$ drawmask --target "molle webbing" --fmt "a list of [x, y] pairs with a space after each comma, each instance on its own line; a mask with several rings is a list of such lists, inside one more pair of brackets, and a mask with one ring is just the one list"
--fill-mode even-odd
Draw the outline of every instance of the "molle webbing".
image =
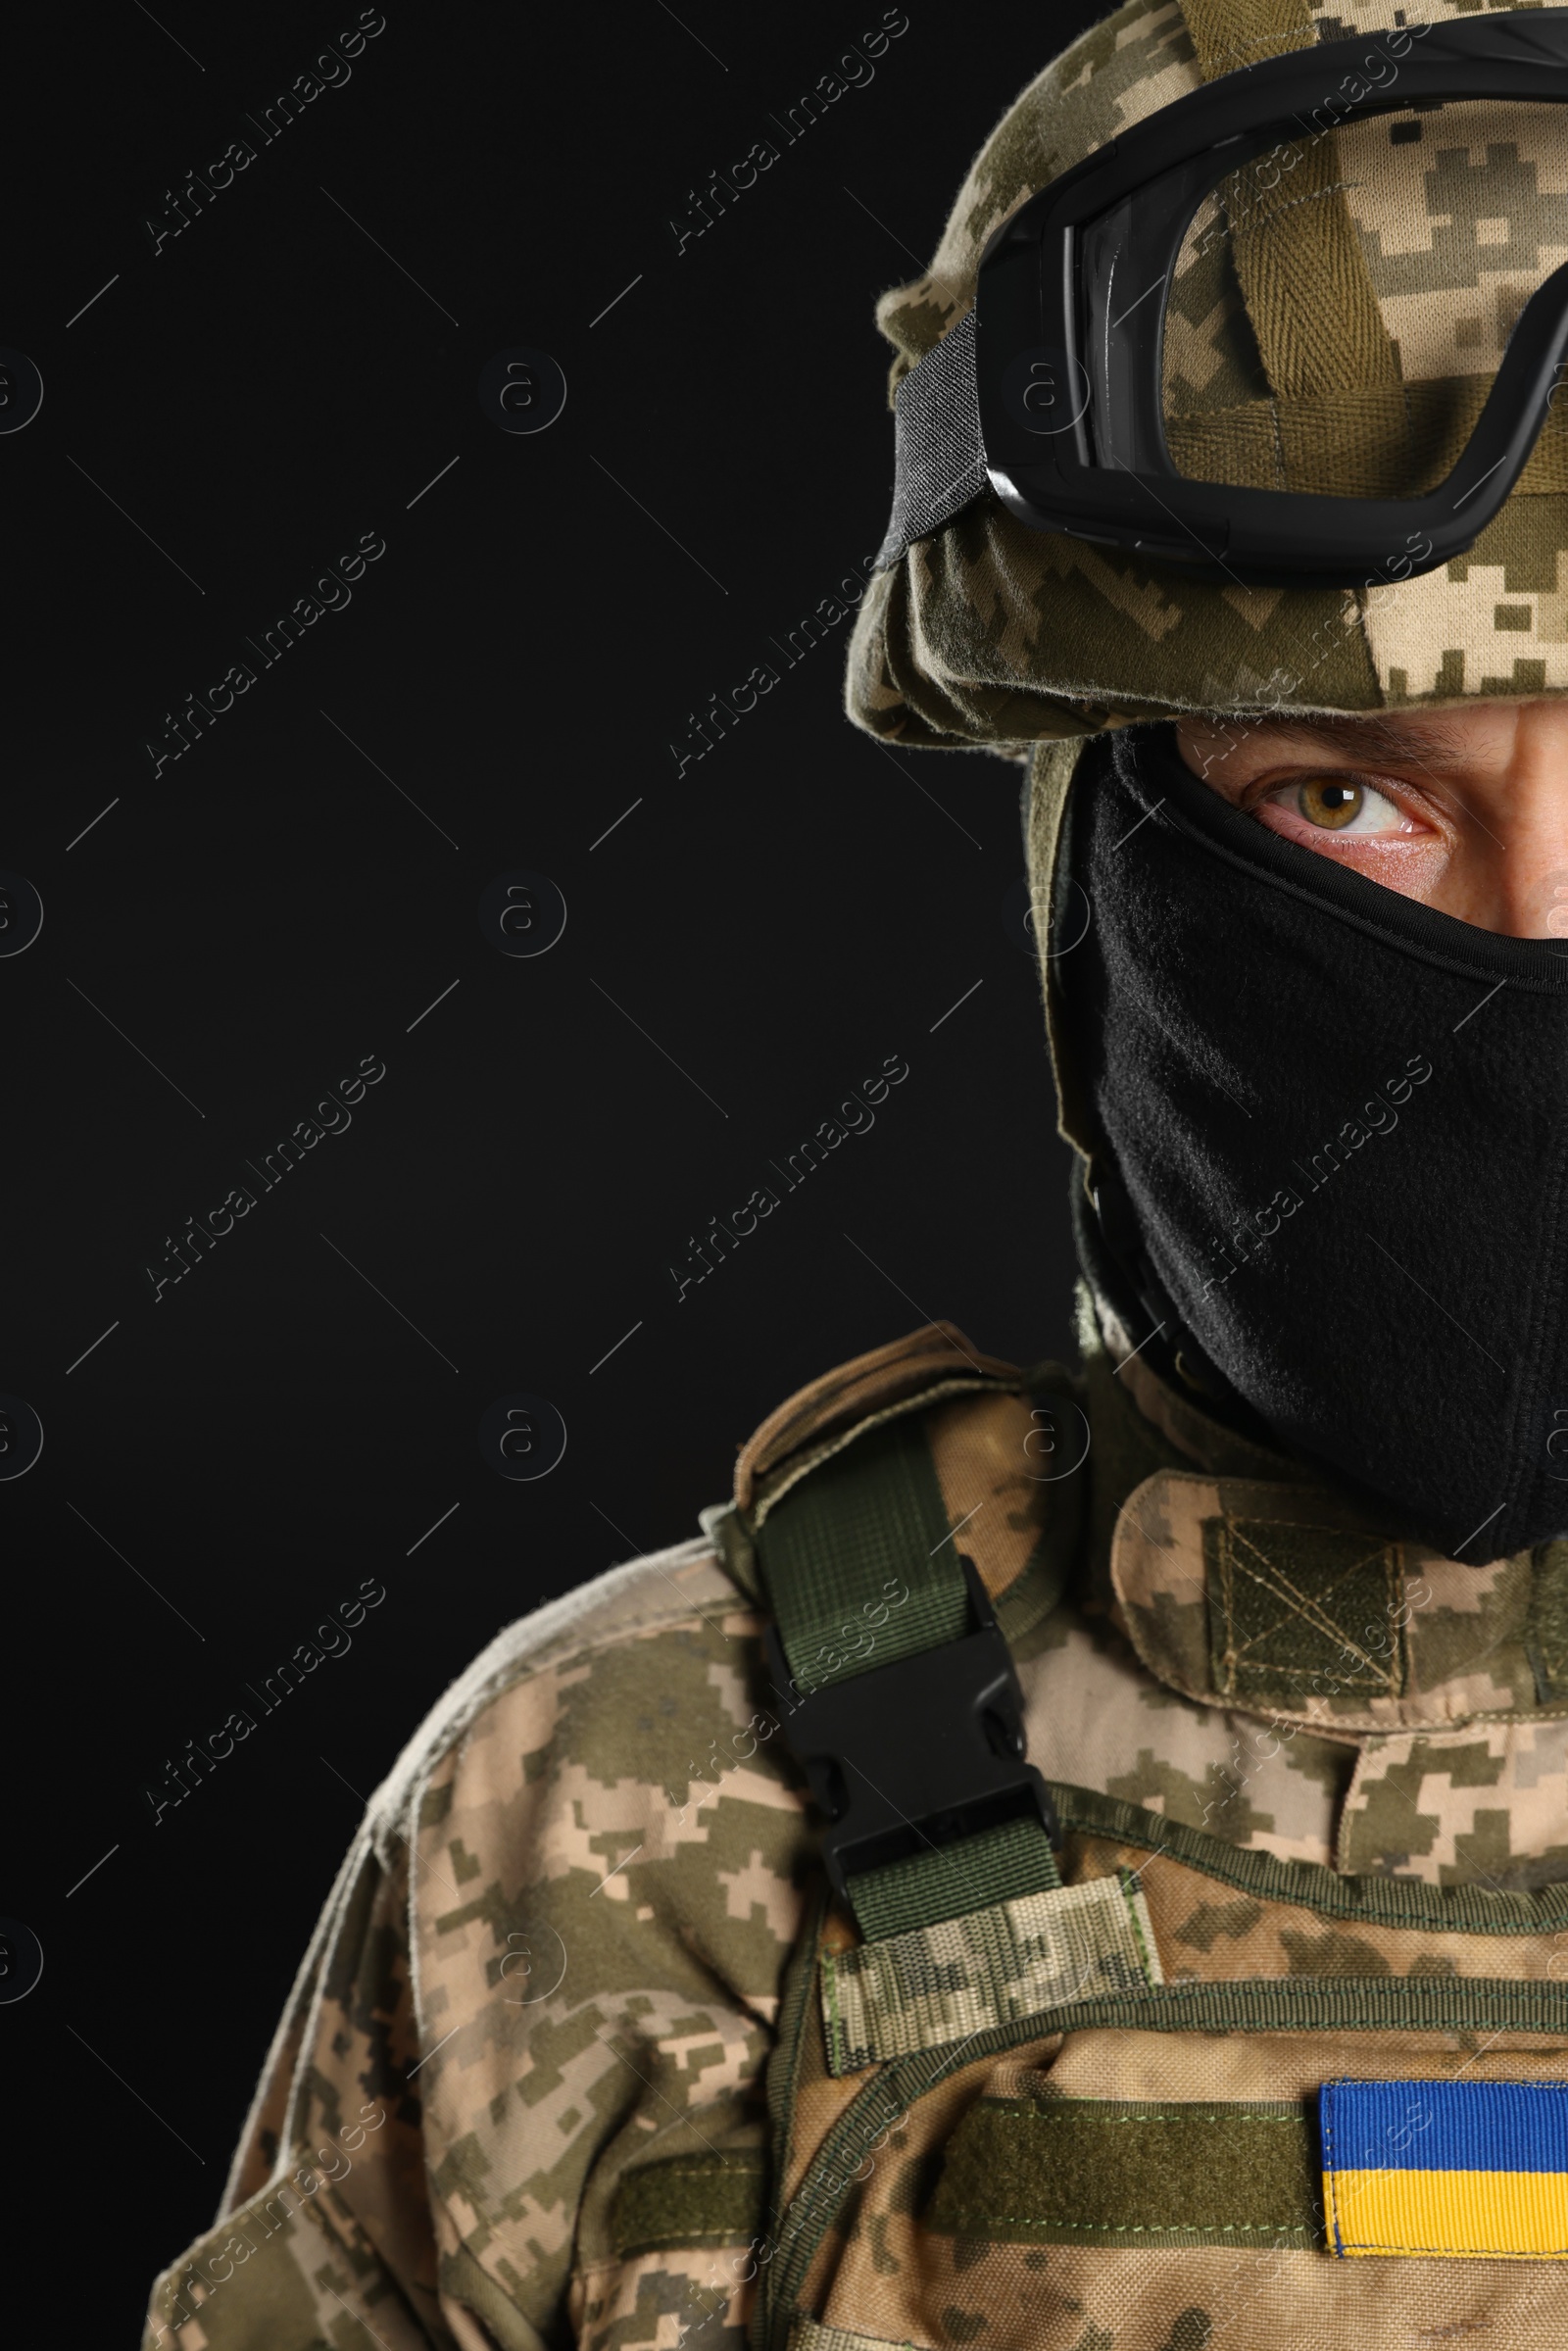
[[[871, 1428], [808, 1473], [763, 1510], [755, 1540], [767, 1595], [792, 1681], [801, 1693], [837, 1686], [958, 1642], [970, 1631], [971, 1601], [922, 1423], [912, 1414]], [[1061, 1886], [1049, 1837], [1038, 1820], [1014, 1818], [948, 1841], [917, 1832], [921, 1848], [910, 1856], [860, 1873], [850, 1881], [852, 1905], [862, 1935], [877, 1939]], [[864, 1755], [848, 1757], [849, 1770], [900, 1802], [891, 1759], [869, 1741]]]

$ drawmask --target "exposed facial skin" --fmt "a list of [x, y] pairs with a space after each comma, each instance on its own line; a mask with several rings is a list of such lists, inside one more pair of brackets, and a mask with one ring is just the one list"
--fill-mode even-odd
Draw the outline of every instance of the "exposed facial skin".
[[1233, 806], [1278, 834], [1401, 894], [1490, 931], [1525, 938], [1568, 936], [1568, 701], [1483, 702], [1432, 711], [1394, 712], [1362, 718], [1184, 719], [1176, 735], [1186, 764]]

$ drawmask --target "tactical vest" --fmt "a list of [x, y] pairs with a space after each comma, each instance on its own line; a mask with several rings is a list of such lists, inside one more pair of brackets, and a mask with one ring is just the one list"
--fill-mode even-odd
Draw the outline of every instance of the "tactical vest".
[[1018, 1372], [938, 1324], [837, 1368], [780, 1407], [739, 1453], [732, 1501], [705, 1514], [705, 1539], [633, 1562], [501, 1633], [436, 1706], [367, 1809], [279, 2025], [215, 2222], [153, 2288], [146, 2351], [348, 2351], [368, 2330], [386, 2351], [1354, 2351], [1469, 2341], [1568, 2350], [1568, 1543], [1477, 1569], [1421, 1552], [1295, 1461], [1225, 1430], [1094, 1321], [1085, 1304], [1083, 1375]]
[[[1568, 2345], [1568, 1633], [1558, 1547], [1477, 1571], [1403, 1543], [1301, 1466], [1228, 1437], [1137, 1366], [1090, 1349], [1088, 1388], [1052, 1371], [1042, 1385], [977, 1359], [944, 1325], [764, 1425], [742, 1458], [736, 1503], [713, 1530], [734, 1573], [766, 1598], [771, 1699], [822, 1815], [825, 1883], [787, 1979], [767, 2082], [772, 2156], [747, 2214], [732, 2167], [696, 2158], [630, 2172], [617, 2197], [620, 2241], [709, 2247], [732, 2325], [749, 2302], [752, 2351], [1202, 2351], [1204, 2346]], [[1121, 1755], [1095, 1757], [1097, 1678], [1128, 1642], [1150, 1677], [1131, 1705], [1098, 1690]], [[979, 1491], [966, 1526], [943, 1499], [956, 1454]], [[1094, 1569], [1074, 1603], [1063, 1595], [1086, 1555]]]

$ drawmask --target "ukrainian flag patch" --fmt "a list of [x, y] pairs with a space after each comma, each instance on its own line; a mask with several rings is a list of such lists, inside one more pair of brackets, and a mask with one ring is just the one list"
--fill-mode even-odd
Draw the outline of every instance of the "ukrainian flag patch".
[[1341, 2258], [1379, 2255], [1474, 2255], [1517, 2259], [1568, 2259], [1568, 2083], [1423, 2081], [1367, 2082], [1341, 2081], [1322, 2085], [1320, 2121], [1328, 2248]]

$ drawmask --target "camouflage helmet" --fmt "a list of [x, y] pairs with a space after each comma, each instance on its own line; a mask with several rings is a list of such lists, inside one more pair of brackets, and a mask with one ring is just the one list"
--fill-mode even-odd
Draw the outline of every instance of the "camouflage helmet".
[[[1466, 557], [1399, 584], [1289, 590], [1215, 584], [1017, 522], [990, 492], [877, 576], [860, 609], [850, 653], [846, 707], [855, 722], [887, 741], [1021, 754], [1033, 743], [1191, 711], [1347, 713], [1568, 692], [1568, 400], [1551, 415], [1514, 490]], [[1164, 351], [1165, 430], [1178, 468], [1212, 480], [1366, 496], [1404, 496], [1443, 480], [1472, 430], [1520, 307], [1568, 254], [1568, 116], [1556, 108], [1471, 101], [1361, 120], [1298, 146], [1296, 177], [1247, 222], [1222, 188], [1195, 216], [1169, 293]], [[1136, 122], [1240, 65], [1320, 42], [1366, 39], [1372, 74], [1386, 74], [1414, 24], [1476, 17], [1485, 0], [1423, 0], [1407, 12], [1390, 0], [1128, 0], [1051, 64], [1008, 109], [971, 167], [928, 272], [882, 295], [876, 318], [895, 351], [889, 393], [972, 308], [979, 261], [990, 235], [1042, 186]]]

